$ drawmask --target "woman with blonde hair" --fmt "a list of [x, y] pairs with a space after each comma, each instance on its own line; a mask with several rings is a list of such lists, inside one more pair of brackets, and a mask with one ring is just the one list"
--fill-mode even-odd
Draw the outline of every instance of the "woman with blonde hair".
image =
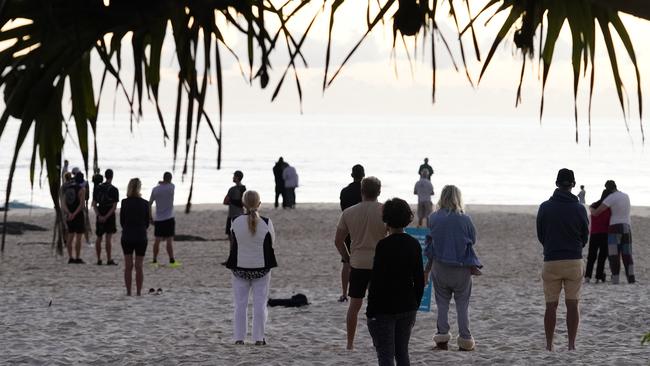
[[273, 248], [275, 237], [273, 225], [270, 219], [259, 215], [260, 197], [256, 191], [247, 190], [243, 196], [243, 204], [246, 210], [245, 214], [232, 219], [230, 237], [231, 243], [229, 257], [225, 266], [232, 271], [233, 303], [234, 301], [233, 338], [235, 344], [243, 344], [247, 333], [247, 312], [249, 293], [253, 291], [253, 312], [252, 339], [255, 345], [266, 345], [264, 333], [267, 316], [267, 304], [270, 280], [270, 269], [277, 266]]
[[[127, 191], [127, 197], [121, 201], [120, 222], [122, 229], [121, 245], [123, 250], [125, 267], [124, 272], [124, 279], [126, 288], [127, 296], [131, 296], [132, 288], [132, 274], [133, 268], [135, 265], [136, 281], [136, 295], [140, 297], [143, 281], [143, 262], [147, 246], [147, 231], [150, 221], [148, 200], [141, 198], [141, 182], [138, 178], [134, 178], [129, 181]], [[135, 251], [135, 260], [132, 256]]]
[[427, 237], [428, 243], [425, 253], [429, 260], [425, 272], [425, 277], [429, 277], [429, 271], [433, 282], [437, 312], [437, 330], [434, 340], [437, 349], [448, 349], [448, 343], [451, 338], [448, 314], [450, 301], [453, 295], [456, 304], [459, 332], [457, 340], [460, 350], [469, 351], [474, 349], [475, 344], [469, 328], [469, 302], [471, 294], [472, 284], [471, 276], [474, 267], [482, 267], [472, 248], [476, 241], [476, 232], [470, 217], [465, 214], [461, 192], [456, 186], [447, 185], [442, 190], [438, 204], [438, 210], [430, 215], [428, 225], [431, 234]]

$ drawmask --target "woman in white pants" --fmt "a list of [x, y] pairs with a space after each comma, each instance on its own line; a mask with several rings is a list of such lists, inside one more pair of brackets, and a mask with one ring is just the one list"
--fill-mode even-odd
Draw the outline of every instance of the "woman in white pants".
[[225, 266], [232, 271], [233, 303], [234, 301], [233, 338], [235, 344], [244, 344], [247, 332], [247, 312], [249, 293], [253, 291], [253, 316], [252, 341], [257, 345], [266, 345], [264, 333], [267, 316], [267, 304], [270, 280], [270, 269], [277, 266], [273, 248], [275, 237], [273, 225], [270, 219], [259, 215], [260, 198], [258, 192], [249, 190], [243, 194], [243, 204], [246, 209], [246, 214], [237, 217], [232, 220], [230, 240], [230, 254]]

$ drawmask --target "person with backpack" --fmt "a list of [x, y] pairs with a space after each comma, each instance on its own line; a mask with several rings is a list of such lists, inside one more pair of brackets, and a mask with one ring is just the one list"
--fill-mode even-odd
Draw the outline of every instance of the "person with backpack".
[[238, 170], [234, 172], [232, 181], [236, 184], [230, 188], [224, 198], [223, 203], [224, 205], [228, 205], [228, 214], [225, 232], [228, 236], [230, 233], [231, 223], [233, 219], [245, 213], [244, 211], [242, 199], [243, 195], [246, 190], [246, 186], [241, 183], [243, 177], [243, 173]]
[[93, 198], [91, 204], [96, 216], [96, 233], [97, 237], [95, 246], [97, 258], [97, 265], [102, 265], [101, 254], [101, 247], [102, 237], [105, 237], [106, 257], [106, 265], [118, 265], [111, 257], [112, 250], [112, 236], [116, 231], [116, 218], [115, 213], [117, 205], [119, 201], [119, 192], [117, 188], [112, 185], [113, 173], [112, 169], [106, 169], [105, 174], [106, 182], [97, 185], [93, 193]]
[[[85, 196], [84, 177], [83, 173], [79, 172], [74, 175], [74, 179], [70, 182], [63, 185], [62, 189], [63, 193], [63, 198], [61, 204], [66, 220], [68, 231], [66, 243], [69, 257], [68, 264], [82, 264], [85, 262], [80, 258], [81, 244], [81, 237], [85, 231], [83, 208], [83, 203]], [[75, 245], [73, 254], [73, 240]]]

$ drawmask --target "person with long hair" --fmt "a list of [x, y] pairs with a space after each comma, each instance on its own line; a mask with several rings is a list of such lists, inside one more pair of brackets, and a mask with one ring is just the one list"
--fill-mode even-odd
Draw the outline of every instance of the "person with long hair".
[[247, 311], [249, 295], [252, 289], [253, 297], [252, 339], [255, 345], [265, 345], [265, 326], [267, 318], [267, 305], [271, 274], [271, 269], [277, 266], [273, 245], [275, 241], [275, 232], [271, 219], [259, 215], [260, 195], [255, 191], [247, 190], [243, 196], [243, 203], [246, 213], [233, 219], [231, 224], [230, 243], [230, 253], [225, 266], [232, 271], [233, 303], [234, 301], [233, 338], [235, 344], [244, 344], [247, 332]]
[[474, 349], [475, 343], [470, 331], [469, 322], [469, 304], [472, 288], [472, 269], [481, 266], [472, 247], [476, 244], [476, 233], [475, 228], [469, 216], [465, 214], [461, 192], [455, 185], [447, 185], [442, 190], [438, 204], [438, 210], [429, 217], [428, 226], [431, 234], [427, 239], [428, 243], [425, 253], [429, 260], [424, 274], [427, 278], [431, 272], [437, 309], [437, 331], [434, 337], [434, 341], [438, 349], [446, 350], [451, 337], [448, 316], [449, 306], [453, 295], [457, 312], [459, 334], [457, 341], [460, 351], [470, 351]]
[[[590, 235], [589, 240], [587, 261], [585, 275], [585, 283], [590, 282], [592, 275], [595, 262], [596, 264], [596, 271], [595, 278], [597, 284], [599, 281], [606, 282], [606, 276], [604, 270], [605, 263], [608, 257], [608, 232], [609, 222], [611, 215], [611, 209], [608, 208], [599, 215], [595, 216], [591, 213]], [[610, 190], [604, 189], [600, 199], [588, 206], [593, 209], [597, 209], [602, 204], [603, 200], [609, 196], [612, 192]]]
[[[121, 201], [120, 222], [122, 229], [121, 243], [124, 255], [124, 278], [127, 296], [130, 296], [132, 292], [132, 275], [133, 269], [135, 266], [136, 284], [136, 295], [140, 297], [143, 281], [143, 263], [147, 245], [147, 231], [150, 221], [150, 216], [149, 203], [145, 199], [141, 198], [141, 182], [138, 178], [134, 178], [129, 181], [127, 191], [127, 197]], [[135, 259], [132, 257], [135, 251]]]
[[385, 202], [382, 217], [390, 234], [385, 238], [378, 241], [375, 251], [372, 273], [368, 293], [368, 303], [366, 312], [368, 329], [371, 335], [377, 354], [379, 365], [392, 365], [405, 366], [410, 364], [408, 349], [411, 331], [415, 323], [417, 309], [419, 308], [424, 289], [424, 280], [421, 247], [418, 241], [410, 235], [405, 233], [404, 229], [413, 219], [413, 214], [407, 202], [396, 197]]

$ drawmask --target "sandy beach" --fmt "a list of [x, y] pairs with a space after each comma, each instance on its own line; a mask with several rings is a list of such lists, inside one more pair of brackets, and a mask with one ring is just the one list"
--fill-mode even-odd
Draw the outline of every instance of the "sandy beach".
[[[337, 204], [299, 204], [296, 210], [276, 210], [263, 203], [262, 214], [273, 219], [278, 238], [275, 249], [280, 266], [272, 271], [271, 298], [287, 298], [298, 292], [306, 294], [312, 304], [302, 308], [270, 308], [266, 334], [268, 346], [232, 345], [230, 272], [219, 264], [226, 259], [229, 246], [223, 233], [227, 207], [219, 205], [195, 205], [193, 213], [186, 215], [177, 207], [177, 234], [196, 235], [208, 240], [175, 243], [176, 257], [183, 263], [180, 268], [146, 266], [144, 288], [163, 288], [163, 295], [124, 296], [122, 254], [117, 233], [113, 246], [118, 266], [96, 266], [94, 249], [83, 244], [82, 255], [86, 265], [67, 264], [66, 256], [57, 256], [50, 245], [52, 231], [29, 231], [21, 235], [9, 235], [0, 263], [0, 364], [109, 364], [304, 365], [376, 365], [376, 357], [365, 323], [365, 316], [360, 316], [355, 351], [345, 351], [345, 317], [347, 306], [336, 301], [340, 293], [340, 261], [333, 244], [333, 235], [340, 212]], [[471, 328], [478, 346], [472, 352], [440, 351], [431, 351], [432, 337], [435, 331], [435, 312], [419, 313], [410, 344], [412, 365], [425, 365], [441, 363], [486, 365], [577, 364], [602, 365], [650, 365], [650, 345], [642, 346], [639, 339], [650, 330], [650, 208], [633, 209], [634, 258], [637, 284], [590, 284], [583, 286], [577, 352], [566, 352], [565, 310], [560, 305], [555, 352], [544, 351], [543, 311], [544, 303], [541, 281], [542, 249], [535, 236], [535, 206], [470, 206], [467, 211], [473, 218], [478, 234], [476, 250], [484, 265], [483, 276], [475, 277], [470, 308]], [[15, 209], [9, 212], [9, 219], [51, 228], [53, 221], [52, 211]], [[150, 239], [146, 263], [150, 262], [153, 230], [149, 229]], [[451, 308], [452, 333], [456, 335], [455, 311]], [[160, 261], [165, 262], [167, 257], [163, 249]]]

